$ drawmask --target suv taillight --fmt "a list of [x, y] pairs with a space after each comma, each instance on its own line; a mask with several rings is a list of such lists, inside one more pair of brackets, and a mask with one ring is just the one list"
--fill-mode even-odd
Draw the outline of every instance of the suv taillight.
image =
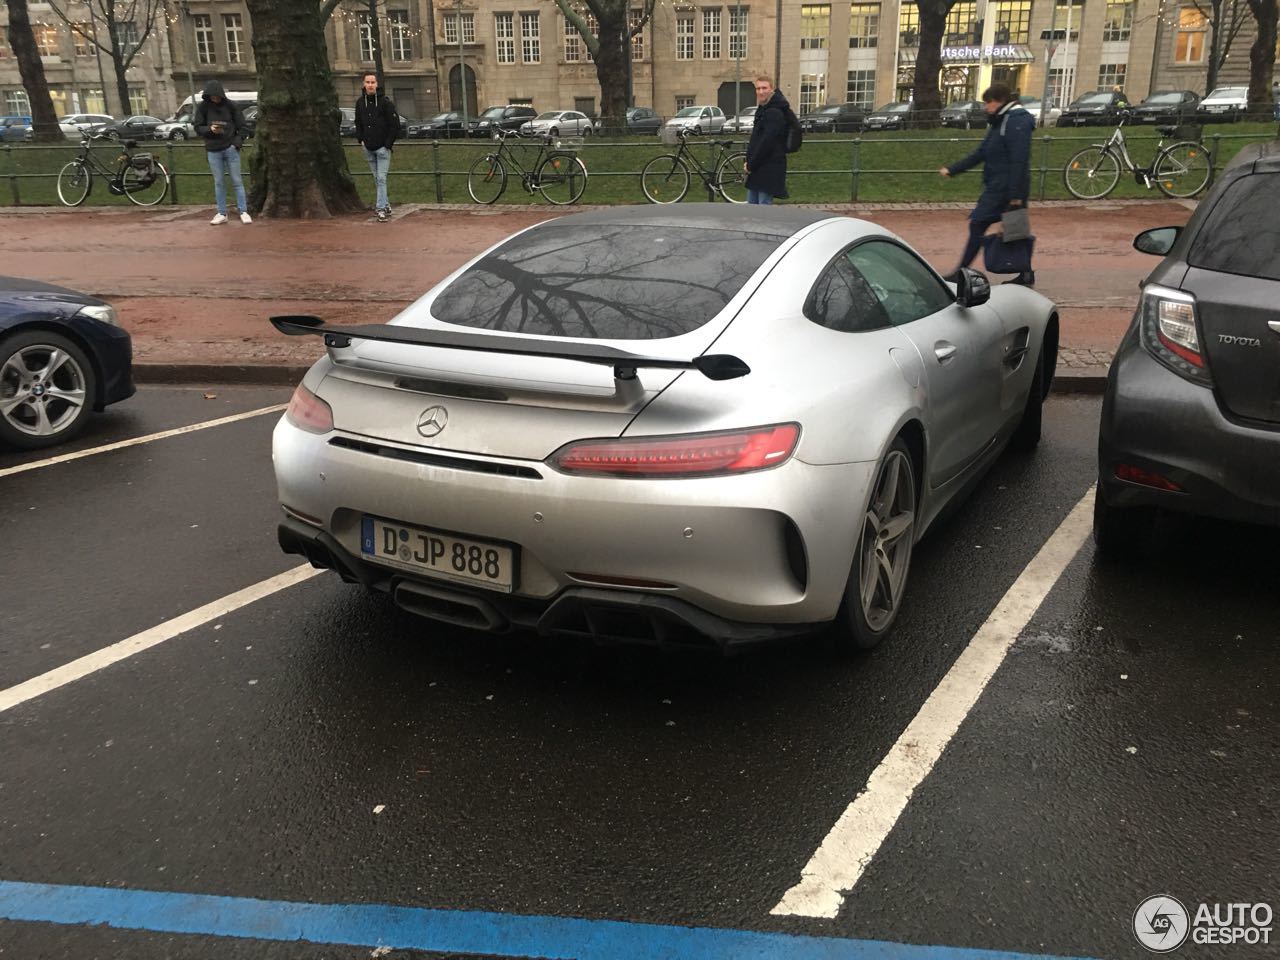
[[547, 462], [558, 471], [572, 474], [645, 478], [686, 478], [730, 475], [771, 468], [785, 462], [791, 457], [800, 433], [799, 424], [789, 423], [739, 431], [611, 440], [594, 440], [571, 443], [551, 456]]
[[1187, 379], [1205, 386], [1212, 386], [1207, 357], [1203, 352], [1198, 328], [1195, 298], [1189, 293], [1149, 283], [1142, 291], [1142, 300], [1139, 307], [1142, 340], [1148, 351], [1170, 369]]

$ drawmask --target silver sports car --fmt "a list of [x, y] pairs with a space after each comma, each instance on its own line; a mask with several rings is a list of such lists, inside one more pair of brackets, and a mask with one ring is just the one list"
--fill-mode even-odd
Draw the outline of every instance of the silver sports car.
[[273, 456], [281, 505], [280, 545], [351, 581], [389, 592], [403, 608], [443, 621], [495, 631], [517, 628], [622, 641], [739, 644], [835, 624], [836, 636], [855, 647], [871, 647], [889, 631], [903, 601], [913, 546], [945, 506], [1010, 443], [1029, 448], [1039, 440], [1041, 406], [1055, 368], [1058, 322], [1053, 303], [1021, 285], [991, 286], [974, 270], [951, 286], [903, 242], [873, 223], [795, 208], [686, 204], [671, 208], [625, 207], [564, 217], [519, 232], [457, 270], [386, 325], [331, 327], [314, 317], [273, 317], [282, 333], [323, 335], [328, 353], [309, 370], [275, 431]]

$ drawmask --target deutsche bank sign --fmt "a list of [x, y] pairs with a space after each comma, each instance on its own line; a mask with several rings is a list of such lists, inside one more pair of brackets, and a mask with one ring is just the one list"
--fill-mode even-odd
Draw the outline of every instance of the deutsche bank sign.
[[941, 50], [942, 60], [977, 62], [983, 60], [1010, 59], [1019, 59], [1019, 48], [1015, 45], [989, 45], [984, 47], [974, 46], [945, 47]]

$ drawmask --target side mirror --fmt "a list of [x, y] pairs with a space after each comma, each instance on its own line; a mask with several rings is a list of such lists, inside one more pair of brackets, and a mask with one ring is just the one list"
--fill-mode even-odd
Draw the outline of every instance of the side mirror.
[[1163, 256], [1168, 255], [1183, 228], [1174, 226], [1150, 229], [1138, 234], [1133, 241], [1133, 247], [1140, 252], [1152, 255]]
[[957, 281], [957, 303], [966, 308], [980, 305], [989, 301], [991, 292], [989, 279], [979, 271], [967, 267], [961, 268]]

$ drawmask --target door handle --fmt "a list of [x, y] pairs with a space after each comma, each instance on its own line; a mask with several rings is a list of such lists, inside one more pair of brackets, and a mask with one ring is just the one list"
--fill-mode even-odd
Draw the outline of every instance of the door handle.
[[935, 343], [935, 356], [940, 364], [945, 364], [952, 360], [956, 354], [958, 349], [954, 344], [946, 341], [939, 341]]
[[1275, 333], [1280, 334], [1280, 321], [1269, 321], [1268, 324], [1269, 328]]

